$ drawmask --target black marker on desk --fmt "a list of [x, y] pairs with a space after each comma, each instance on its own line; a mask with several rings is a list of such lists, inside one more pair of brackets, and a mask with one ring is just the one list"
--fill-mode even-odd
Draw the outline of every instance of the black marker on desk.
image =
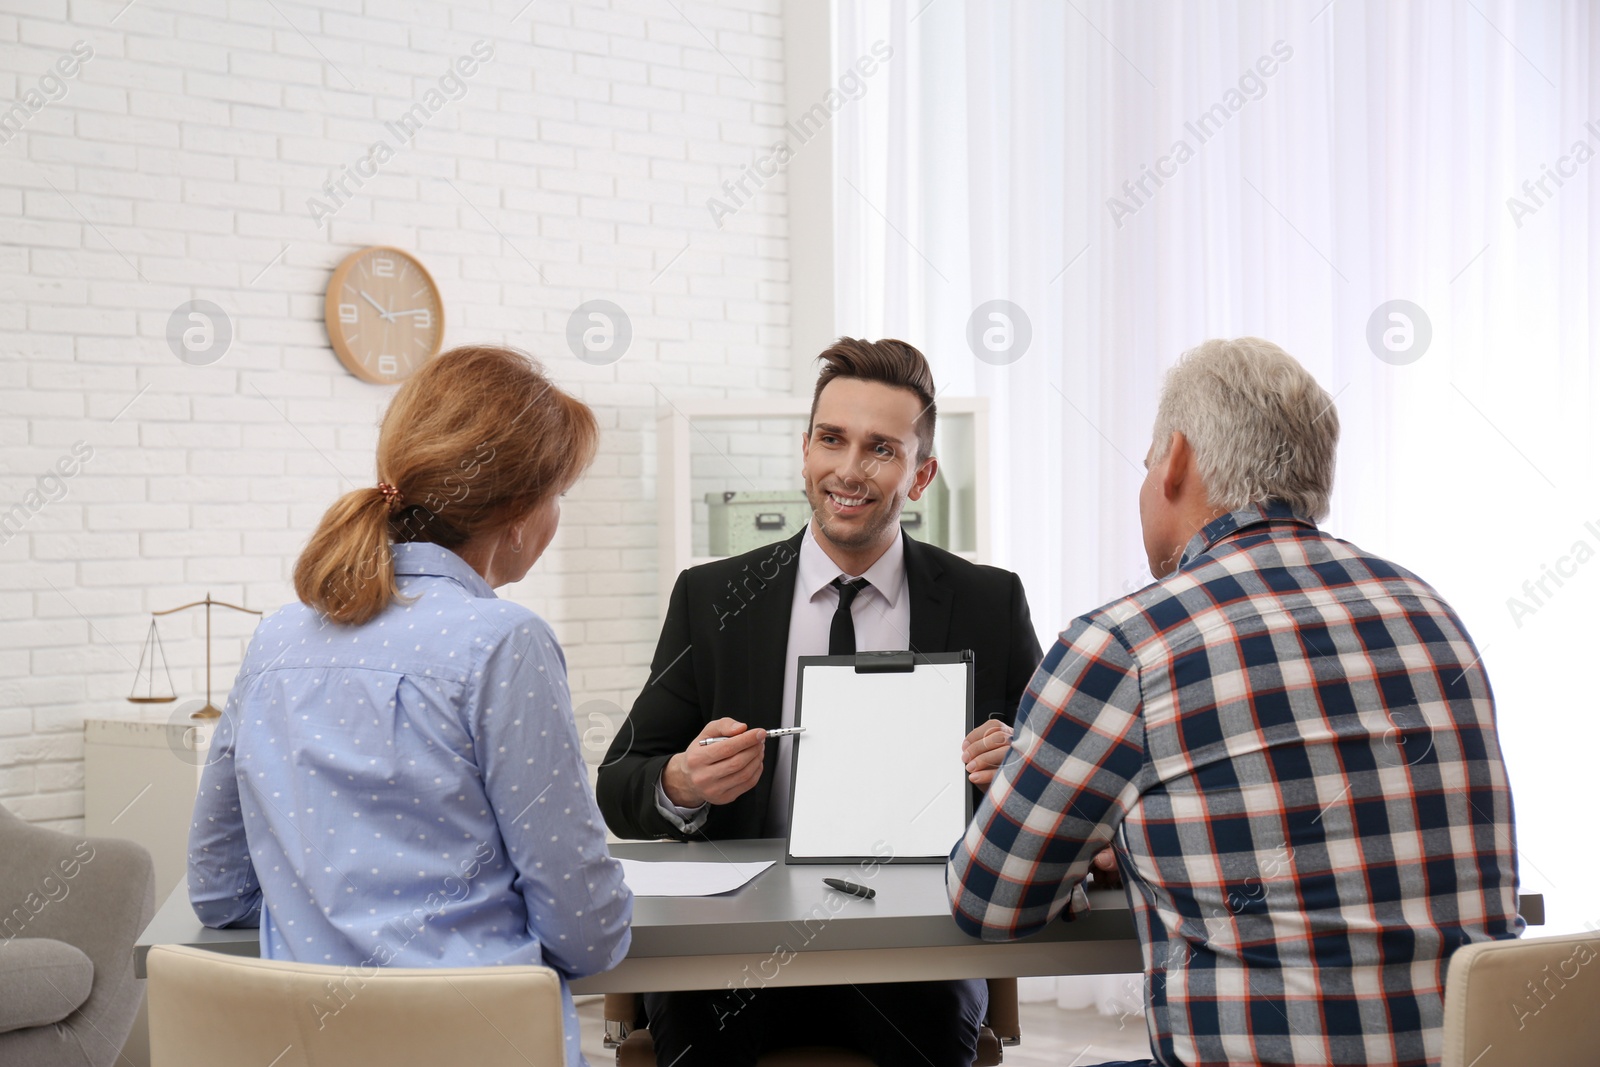
[[875, 890], [845, 880], [833, 878], [824, 878], [823, 881], [830, 887], [842, 892], [865, 899], [871, 899], [875, 897]]

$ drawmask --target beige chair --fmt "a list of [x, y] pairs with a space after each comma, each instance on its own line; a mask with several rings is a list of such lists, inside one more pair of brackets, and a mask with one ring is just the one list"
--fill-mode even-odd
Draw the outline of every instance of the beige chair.
[[1459, 949], [1451, 956], [1446, 983], [1442, 1067], [1591, 1067], [1600, 1062], [1600, 933], [1476, 943]]
[[[647, 1029], [642, 996], [635, 994], [607, 994], [605, 998], [606, 1048], [615, 1048], [619, 1067], [655, 1067], [656, 1063], [652, 1039]], [[1003, 1046], [1020, 1045], [1020, 1029], [1016, 978], [989, 979], [989, 1011], [979, 1034], [976, 1067], [993, 1067], [1003, 1062]], [[783, 1049], [761, 1056], [760, 1067], [875, 1067], [870, 1059], [853, 1051], [821, 1046]]]
[[556, 972], [538, 966], [420, 969], [374, 968], [365, 978], [358, 969], [261, 960], [173, 946], [152, 947], [147, 960], [151, 1062], [158, 1067], [213, 1067], [220, 1064], [253, 1064], [262, 1067], [438, 1067], [442, 1064], [469, 1064], [473, 1067], [560, 1067], [564, 1063], [561, 990]]

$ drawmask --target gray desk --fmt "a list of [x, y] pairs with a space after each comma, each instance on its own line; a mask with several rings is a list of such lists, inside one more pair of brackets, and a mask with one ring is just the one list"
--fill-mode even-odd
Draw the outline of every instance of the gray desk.
[[[702, 898], [635, 898], [632, 943], [628, 957], [612, 971], [572, 983], [574, 993], [643, 992], [743, 985], [747, 966], [752, 984], [773, 986], [881, 982], [902, 980], [1141, 972], [1142, 966], [1132, 920], [1122, 891], [1090, 891], [1092, 913], [1071, 923], [1058, 922], [1022, 942], [985, 943], [962, 934], [949, 915], [942, 864], [886, 865], [869, 882], [878, 894], [871, 902], [852, 898], [831, 917], [824, 901], [831, 891], [821, 881], [829, 876], [862, 880], [856, 866], [784, 865], [782, 840], [706, 843], [647, 842], [614, 844], [613, 855], [638, 859], [778, 861], [754, 881], [731, 894]], [[197, 922], [181, 884], [163, 905], [136, 945], [136, 973], [143, 978], [147, 948], [159, 944], [177, 944], [252, 956], [259, 952], [256, 929], [212, 930]]]

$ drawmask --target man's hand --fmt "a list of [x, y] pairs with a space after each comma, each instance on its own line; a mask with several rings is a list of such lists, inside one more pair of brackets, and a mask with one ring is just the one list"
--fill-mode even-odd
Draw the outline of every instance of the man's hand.
[[1116, 865], [1115, 856], [1113, 849], [1107, 848], [1097, 853], [1091, 865], [1091, 870], [1094, 876], [1096, 886], [1102, 888], [1119, 888], [1123, 885], [1119, 870]]
[[996, 770], [1003, 761], [1008, 751], [1014, 729], [999, 720], [991, 719], [974, 729], [963, 741], [962, 756], [970, 783], [986, 788], [993, 780]]
[[[708, 724], [686, 750], [673, 756], [663, 771], [662, 788], [674, 805], [686, 808], [697, 807], [703, 803], [724, 804], [736, 799], [756, 784], [763, 772], [765, 729], [750, 729], [744, 724], [730, 718], [721, 718]], [[703, 746], [698, 742], [707, 737], [725, 737], [729, 739]]]

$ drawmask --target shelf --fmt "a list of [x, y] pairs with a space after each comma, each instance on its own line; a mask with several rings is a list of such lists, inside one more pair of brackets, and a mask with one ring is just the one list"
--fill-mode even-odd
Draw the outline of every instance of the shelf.
[[[686, 566], [695, 567], [729, 558], [725, 556], [692, 556]], [[970, 562], [980, 562], [977, 557], [977, 553], [972, 551], [956, 551], [954, 554]]]
[[[811, 402], [809, 397], [761, 397], [741, 399], [705, 399], [671, 403], [658, 412], [658, 499], [660, 538], [658, 588], [664, 602], [682, 570], [721, 558], [707, 552], [710, 543], [708, 493], [801, 489], [800, 436], [806, 427]], [[940, 461], [940, 482], [948, 504], [937, 508], [935, 522], [944, 521], [942, 540], [962, 557], [981, 564], [989, 560], [988, 483], [988, 401], [984, 398], [940, 397], [935, 453]]]

